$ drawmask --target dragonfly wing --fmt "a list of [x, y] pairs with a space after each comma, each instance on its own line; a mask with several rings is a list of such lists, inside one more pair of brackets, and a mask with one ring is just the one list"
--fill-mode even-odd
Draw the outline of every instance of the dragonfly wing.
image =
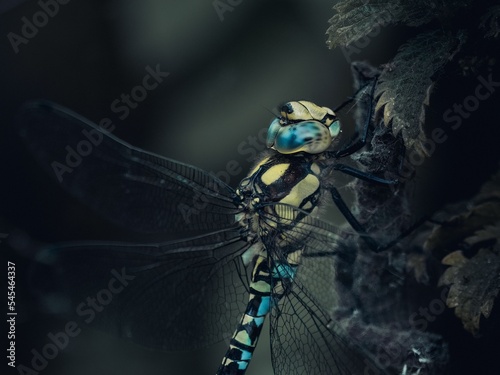
[[[297, 272], [289, 291], [271, 311], [271, 337], [273, 365], [277, 374], [364, 374], [374, 370], [379, 371], [371, 354], [364, 350], [360, 344], [351, 340], [342, 325], [332, 320], [333, 313], [342, 302], [336, 292], [336, 284], [337, 268], [354, 260], [355, 254], [352, 248], [345, 245], [348, 236], [356, 234], [346, 232], [331, 224], [311, 216], [301, 216], [301, 210], [291, 206], [276, 204], [274, 209], [279, 212], [280, 218], [263, 212], [262, 219], [266, 221], [274, 221], [281, 237], [286, 238], [287, 242], [298, 244], [303, 243], [304, 249]], [[286, 256], [278, 249], [270, 249], [270, 255], [276, 263], [286, 263]]]
[[63, 245], [42, 250], [38, 259], [49, 266], [39, 267], [33, 278], [52, 312], [75, 316], [83, 326], [98, 328], [148, 347], [170, 350], [185, 350], [203, 346], [231, 337], [234, 323], [245, 306], [247, 298], [248, 279], [239, 255], [248, 248], [248, 243], [241, 241], [238, 227], [180, 241], [157, 244], [89, 243]]
[[[360, 236], [354, 232], [349, 232], [313, 216], [307, 215], [301, 209], [285, 204], [273, 204], [274, 210], [278, 213], [279, 217], [264, 210], [260, 213], [261, 220], [276, 228], [277, 236], [283, 237], [284, 241], [293, 244], [302, 244], [303, 251], [297, 276], [307, 289], [312, 298], [326, 311], [331, 311], [338, 306], [338, 300], [335, 288], [335, 280], [340, 272], [355, 260], [356, 250], [346, 244], [350, 242], [353, 236]], [[287, 262], [286, 256], [281, 248], [273, 249], [271, 244], [265, 244], [270, 251], [270, 255], [276, 262], [283, 263]]]
[[233, 200], [235, 194], [233, 189], [215, 177], [195, 167], [162, 157], [136, 148], [115, 137], [107, 131], [67, 109], [50, 102], [39, 101], [28, 103], [18, 117], [19, 132], [30, 150], [45, 169], [56, 178], [65, 189], [111, 221], [139, 232], [173, 234], [189, 236], [207, 231], [222, 229], [233, 223], [236, 210]]
[[332, 322], [329, 315], [323, 311], [315, 301], [311, 299], [306, 290], [294, 283], [293, 289], [271, 312], [271, 341], [273, 366], [277, 375], [301, 375], [306, 374], [329, 375], [350, 374], [363, 375], [369, 373], [381, 373], [368, 356], [357, 350], [356, 345], [351, 342], [343, 329]]

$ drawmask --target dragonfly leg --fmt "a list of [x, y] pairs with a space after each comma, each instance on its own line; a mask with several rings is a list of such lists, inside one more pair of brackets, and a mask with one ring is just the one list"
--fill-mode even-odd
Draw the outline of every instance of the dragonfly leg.
[[377, 183], [381, 184], [394, 185], [398, 184], [400, 182], [396, 179], [392, 180], [379, 177], [374, 175], [343, 164], [335, 164], [332, 168], [349, 175], [360, 179], [365, 181]]
[[384, 250], [384, 247], [381, 247], [372, 237], [368, 235], [365, 229], [354, 216], [346, 204], [338, 191], [334, 186], [330, 190], [332, 197], [333, 201], [349, 223], [357, 233], [359, 233], [365, 242], [369, 247], [372, 251], [377, 252]]

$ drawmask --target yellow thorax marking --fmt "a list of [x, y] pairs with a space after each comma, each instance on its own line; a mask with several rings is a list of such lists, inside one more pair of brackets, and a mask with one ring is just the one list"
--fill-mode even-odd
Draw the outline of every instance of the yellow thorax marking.
[[251, 176], [255, 174], [260, 167], [266, 163], [267, 163], [270, 158], [271, 157], [266, 157], [260, 161], [256, 164], [248, 175], [249, 176]]
[[261, 177], [262, 182], [267, 185], [269, 185], [276, 181], [285, 174], [287, 170], [290, 165], [289, 163], [282, 163], [273, 166], [266, 171]]
[[312, 174], [308, 174], [308, 175], [293, 187], [287, 196], [280, 200], [280, 203], [288, 204], [297, 207], [299, 207], [303, 200], [308, 197], [312, 195], [319, 187], [319, 181], [317, 177]]

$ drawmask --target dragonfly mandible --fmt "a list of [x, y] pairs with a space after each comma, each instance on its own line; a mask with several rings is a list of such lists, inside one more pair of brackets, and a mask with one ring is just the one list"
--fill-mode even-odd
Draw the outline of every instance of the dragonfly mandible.
[[[364, 230], [342, 199], [337, 189], [324, 181], [331, 174], [338, 171], [366, 180], [388, 185], [397, 183], [355, 169], [338, 161], [362, 148], [366, 140], [370, 120], [363, 125], [360, 136], [340, 150], [332, 150], [332, 143], [342, 130], [336, 112], [356, 99], [352, 98], [334, 111], [307, 101], [291, 101], [280, 107], [280, 114], [270, 123], [267, 141], [268, 150], [263, 153], [251, 171], [235, 189], [203, 170], [135, 148], [88, 120], [56, 104], [40, 101], [27, 104], [19, 118], [20, 134], [30, 150], [45, 169], [56, 175], [64, 188], [111, 221], [137, 231], [163, 235], [174, 235], [180, 239], [161, 243], [141, 244], [110, 242], [69, 244], [50, 247], [40, 253], [39, 260], [56, 268], [74, 302], [78, 303], [107, 284], [111, 274], [130, 280], [106, 307], [105, 313], [94, 314], [95, 324], [112, 333], [149, 347], [171, 350], [182, 350], [205, 346], [221, 340], [228, 330], [236, 328], [217, 374], [244, 374], [250, 362], [266, 316], [270, 315], [273, 366], [277, 374], [362, 374], [368, 364], [377, 368], [372, 358], [347, 340], [329, 316], [336, 302], [330, 279], [342, 260], [351, 256], [351, 249], [343, 244], [347, 232], [316, 217], [322, 196], [329, 193], [350, 224], [374, 252], [382, 249]], [[376, 81], [360, 90], [372, 100]], [[71, 149], [86, 157], [71, 166]], [[77, 315], [90, 320], [84, 310], [77, 307]]]

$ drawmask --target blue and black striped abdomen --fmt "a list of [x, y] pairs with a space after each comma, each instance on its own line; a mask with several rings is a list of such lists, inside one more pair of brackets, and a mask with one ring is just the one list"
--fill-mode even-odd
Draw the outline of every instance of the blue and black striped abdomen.
[[230, 346], [226, 353], [216, 375], [244, 375], [252, 357], [263, 327], [264, 321], [273, 306], [277, 304], [288, 291], [292, 282], [303, 249], [301, 249], [287, 255], [287, 261], [281, 264], [276, 264], [267, 256], [266, 252], [261, 252], [256, 256], [250, 286], [250, 291], [248, 304], [230, 341]]
[[252, 275], [249, 299], [246, 309], [231, 339], [229, 348], [224, 357], [216, 375], [243, 375], [247, 368], [251, 359], [263, 326], [266, 315], [269, 313], [271, 301], [271, 274], [267, 257], [261, 254], [257, 257]]

